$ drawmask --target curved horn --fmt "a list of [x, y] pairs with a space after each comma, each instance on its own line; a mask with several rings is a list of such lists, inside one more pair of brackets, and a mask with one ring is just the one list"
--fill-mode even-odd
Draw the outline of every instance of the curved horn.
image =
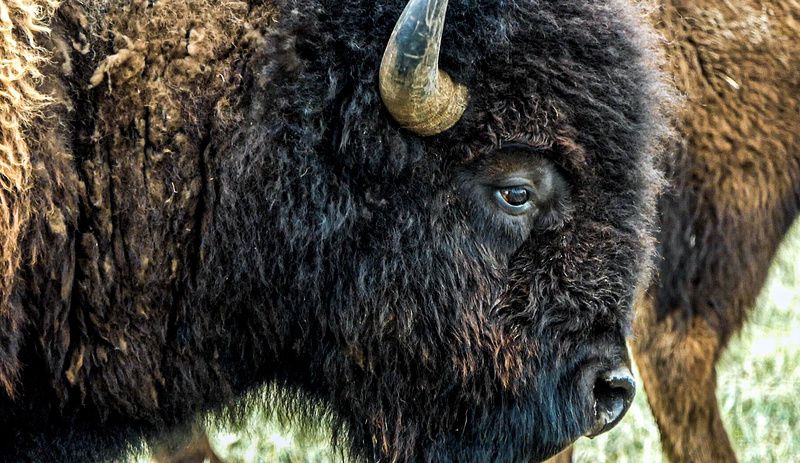
[[454, 82], [445, 72], [438, 69], [439, 56], [448, 0], [410, 0], [395, 27], [384, 54], [380, 70], [380, 90], [383, 102], [396, 121], [405, 128], [423, 136], [435, 135], [452, 127], [462, 116], [468, 101], [468, 88]]

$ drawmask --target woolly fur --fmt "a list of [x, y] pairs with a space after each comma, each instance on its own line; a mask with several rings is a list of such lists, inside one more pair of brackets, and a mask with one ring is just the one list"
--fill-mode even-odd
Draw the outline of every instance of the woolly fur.
[[[19, 242], [32, 212], [28, 196], [31, 185], [31, 166], [26, 134], [48, 100], [37, 88], [37, 82], [41, 77], [39, 66], [47, 53], [36, 45], [36, 37], [49, 31], [45, 24], [58, 2], [51, 1], [3, 0], [0, 4], [0, 108], [0, 333], [14, 333], [22, 328], [9, 307], [9, 293], [20, 262]], [[14, 362], [1, 362], [0, 367], [0, 385], [8, 394], [12, 394], [17, 368]], [[15, 341], [6, 335], [0, 335], [0, 356], [13, 358], [17, 356]]]

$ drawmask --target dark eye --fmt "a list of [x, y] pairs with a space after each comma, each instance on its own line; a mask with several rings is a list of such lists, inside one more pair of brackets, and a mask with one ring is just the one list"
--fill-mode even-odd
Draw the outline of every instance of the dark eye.
[[521, 206], [528, 202], [529, 198], [529, 193], [527, 189], [523, 187], [513, 187], [511, 188], [506, 188], [499, 190], [499, 192], [503, 200], [508, 204], [512, 206]]
[[508, 212], [515, 215], [527, 212], [531, 206], [531, 192], [526, 186], [514, 186], [497, 189], [495, 192], [495, 197], [499, 205]]

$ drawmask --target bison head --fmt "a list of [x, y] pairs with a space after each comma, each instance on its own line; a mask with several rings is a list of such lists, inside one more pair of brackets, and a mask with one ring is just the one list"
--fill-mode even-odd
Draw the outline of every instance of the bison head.
[[330, 408], [335, 424], [345, 430], [353, 456], [378, 461], [527, 461], [546, 458], [580, 437], [606, 431], [622, 417], [634, 393], [625, 347], [634, 300], [649, 265], [655, 192], [661, 180], [653, 157], [664, 129], [661, 80], [647, 58], [651, 39], [636, 10], [621, 1], [503, 1], [453, 0], [445, 22], [446, 1], [299, 0], [281, 3], [280, 20], [266, 31], [261, 49], [248, 59], [242, 126], [217, 150], [220, 175], [214, 222], [204, 248], [206, 269], [197, 282], [231, 336], [214, 347], [221, 364], [229, 366], [237, 390], [272, 380]]

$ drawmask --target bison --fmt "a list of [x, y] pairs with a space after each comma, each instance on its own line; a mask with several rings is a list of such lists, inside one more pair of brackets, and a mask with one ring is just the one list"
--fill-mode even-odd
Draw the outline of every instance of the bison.
[[184, 0], [180, 1], [0, 0], [2, 157], [0, 161], [0, 461], [94, 461], [115, 459], [138, 443], [182, 427], [199, 413], [214, 411], [239, 397], [256, 402], [263, 387], [271, 387], [269, 406], [315, 413], [330, 422], [343, 449], [358, 461], [528, 461], [545, 459], [581, 436], [603, 433], [622, 418], [635, 391], [624, 343], [632, 324], [632, 308], [650, 274], [656, 209], [673, 95], [658, 69], [657, 42], [639, 7], [622, 0], [451, 1], [441, 0]]
[[737, 461], [722, 423], [715, 394], [716, 382], [715, 365], [731, 338], [740, 330], [764, 283], [771, 262], [782, 239], [800, 212], [800, 11], [798, 1], [739, 0], [728, 2], [708, 0], [691, 2], [665, 1], [656, 22], [668, 40], [669, 70], [686, 101], [680, 119], [681, 140], [668, 175], [673, 186], [668, 188], [659, 205], [660, 217], [658, 280], [638, 311], [633, 348], [648, 398], [661, 432], [663, 450], [672, 462], [733, 462]]
[[[663, 46], [669, 62], [666, 69], [684, 97], [678, 125], [680, 138], [668, 165], [668, 186], [659, 207], [660, 221], [658, 268], [647, 298], [638, 306], [639, 316], [632, 345], [662, 437], [664, 452], [672, 462], [733, 462], [737, 460], [721, 421], [715, 395], [715, 364], [731, 338], [741, 328], [764, 281], [775, 250], [800, 210], [800, 55], [800, 6], [797, 2], [717, 1], [669, 1], [664, 1], [650, 18], [666, 39]], [[553, 461], [570, 461], [569, 452]]]

